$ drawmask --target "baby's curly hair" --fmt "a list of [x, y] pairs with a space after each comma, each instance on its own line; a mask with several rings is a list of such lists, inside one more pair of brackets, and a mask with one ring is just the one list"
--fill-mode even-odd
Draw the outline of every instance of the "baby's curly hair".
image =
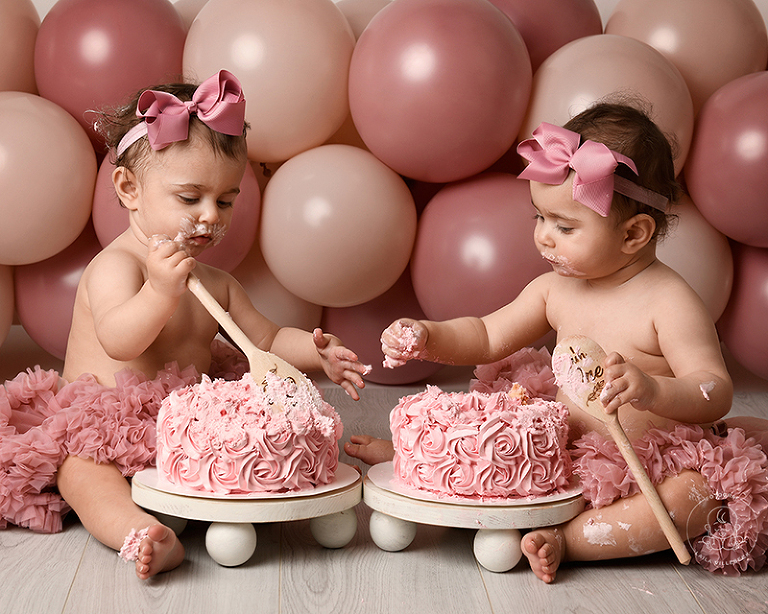
[[[133, 96], [128, 104], [112, 109], [106, 109], [99, 112], [99, 116], [94, 125], [95, 130], [103, 137], [110, 151], [115, 152], [119, 143], [129, 130], [144, 120], [136, 115], [139, 96], [147, 89], [170, 93], [182, 101], [191, 101], [198, 85], [189, 83], [177, 82], [142, 89]], [[193, 113], [190, 117], [189, 138], [205, 138], [215, 153], [232, 159], [247, 158], [246, 132], [249, 126], [245, 121], [242, 135], [233, 136], [217, 132], [208, 127]], [[147, 138], [141, 138], [125, 150], [114, 162], [116, 166], [123, 166], [134, 172], [141, 172], [153, 153], [160, 153], [153, 151]]]
[[637, 167], [639, 176], [634, 175], [631, 170], [620, 165], [616, 172], [626, 178], [669, 199], [667, 213], [631, 199], [618, 193], [614, 194], [612, 209], [617, 211], [622, 220], [641, 212], [652, 217], [656, 223], [654, 239], [664, 237], [675, 217], [668, 209], [681, 197], [682, 189], [675, 177], [673, 139], [667, 138], [653, 121], [640, 100], [602, 101], [580, 113], [566, 123], [563, 127], [580, 134], [582, 138], [602, 143], [612, 150], [631, 158]]

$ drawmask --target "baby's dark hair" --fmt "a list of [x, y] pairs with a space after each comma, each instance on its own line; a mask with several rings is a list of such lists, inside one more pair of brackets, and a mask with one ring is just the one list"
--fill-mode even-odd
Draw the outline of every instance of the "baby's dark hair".
[[[191, 100], [198, 86], [194, 84], [177, 82], [145, 88], [136, 93], [127, 105], [113, 109], [100, 112], [99, 117], [95, 124], [96, 131], [103, 136], [107, 146], [111, 151], [116, 151], [118, 144], [129, 130], [144, 120], [136, 115], [136, 110], [139, 96], [147, 89], [170, 93], [183, 102]], [[247, 158], [246, 133], [249, 125], [245, 122], [242, 135], [234, 136], [220, 133], [207, 127], [196, 115], [190, 115], [189, 136], [206, 139], [215, 153], [232, 159]], [[115, 166], [123, 166], [134, 172], [141, 171], [153, 151], [147, 138], [141, 138], [125, 150], [115, 161]]]
[[564, 128], [579, 133], [583, 138], [605, 144], [608, 148], [632, 159], [638, 170], [637, 176], [629, 169], [620, 164], [616, 173], [669, 199], [668, 212], [664, 212], [617, 193], [614, 194], [612, 209], [618, 212], [620, 219], [624, 220], [638, 213], [643, 213], [652, 217], [656, 223], [654, 239], [663, 237], [675, 215], [669, 213], [669, 207], [679, 199], [682, 191], [675, 177], [673, 148], [669, 140], [642, 108], [641, 102], [629, 104], [622, 102], [600, 102], [580, 113], [565, 124]]

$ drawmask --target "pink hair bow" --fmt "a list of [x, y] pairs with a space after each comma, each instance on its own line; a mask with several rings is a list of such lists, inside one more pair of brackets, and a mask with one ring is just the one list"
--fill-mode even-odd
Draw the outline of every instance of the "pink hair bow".
[[117, 152], [118, 158], [131, 145], [139, 139], [146, 135], [152, 148], [159, 151], [172, 143], [186, 140], [188, 136], [190, 116], [194, 114], [211, 129], [217, 132], [234, 136], [242, 134], [245, 118], [245, 101], [240, 83], [234, 75], [224, 69], [219, 72], [203, 82], [195, 91], [191, 101], [182, 101], [172, 94], [154, 90], [145, 90], [138, 99], [136, 115], [145, 119], [129, 130], [118, 145]]
[[587, 139], [580, 145], [581, 136], [577, 133], [555, 125], [544, 122], [533, 131], [533, 137], [518, 144], [517, 152], [531, 163], [517, 177], [553, 185], [560, 185], [565, 181], [571, 170], [575, 171], [573, 182], [573, 199], [605, 217], [610, 213], [614, 190], [637, 201], [662, 210], [666, 210], [667, 198], [613, 173], [619, 164], [624, 164], [637, 175], [637, 167], [630, 158], [609, 149], [606, 145]]

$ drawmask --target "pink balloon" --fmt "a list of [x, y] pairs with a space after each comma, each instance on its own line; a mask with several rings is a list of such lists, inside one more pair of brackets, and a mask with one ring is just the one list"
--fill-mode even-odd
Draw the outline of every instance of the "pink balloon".
[[232, 275], [237, 279], [246, 291], [257, 310], [269, 319], [282, 327], [288, 326], [310, 331], [320, 325], [322, 314], [322, 307], [306, 301], [290, 293], [275, 277], [265, 263], [259, 244], [255, 242], [244, 260], [232, 271]]
[[210, 0], [199, 12], [188, 33], [184, 53], [184, 71], [204, 78], [222, 68], [232, 71], [241, 80], [247, 101], [246, 118], [251, 126], [248, 136], [249, 159], [261, 162], [279, 162], [325, 142], [341, 125], [349, 110], [347, 91], [349, 63], [354, 45], [354, 36], [344, 16], [331, 0]]
[[372, 370], [365, 380], [380, 384], [406, 384], [419, 381], [437, 372], [443, 366], [435, 363], [412, 360], [403, 366], [393, 369], [383, 367], [384, 356], [381, 350], [380, 336], [383, 330], [399, 317], [422, 319], [426, 317], [417, 300], [412, 286], [409, 272], [407, 270], [399, 280], [383, 294], [364, 304], [343, 308], [324, 308], [322, 326], [324, 331], [337, 335], [347, 347], [356, 352], [361, 362], [371, 365]]
[[379, 12], [360, 37], [353, 55], [349, 75], [349, 101], [353, 120], [363, 140], [373, 154], [400, 174], [419, 180], [438, 183], [461, 179], [483, 171], [511, 147], [525, 111], [530, 92], [531, 76], [530, 61], [522, 37], [502, 12], [488, 3], [471, 0], [397, 0]]
[[568, 42], [587, 36], [603, 33], [602, 19], [594, 0], [537, 0], [533, 3], [529, 0], [489, 0], [507, 15], [523, 37], [529, 53], [534, 72], [548, 56]]
[[[241, 191], [236, 200], [231, 226], [221, 243], [204, 251], [197, 260], [230, 272], [242, 262], [250, 250], [256, 238], [258, 228], [261, 204], [261, 196], [256, 174], [251, 166], [247, 164], [245, 174], [240, 185]], [[105, 247], [129, 227], [128, 210], [120, 205], [115, 192], [111, 177], [115, 165], [106, 157], [99, 168], [94, 196], [92, 218], [96, 234], [101, 245]]]
[[89, 263], [101, 249], [92, 227], [89, 223], [83, 232], [74, 243], [58, 254], [46, 260], [15, 268], [16, 307], [21, 324], [32, 339], [45, 350], [57, 358], [64, 359], [71, 324], [77, 286], [84, 270]]
[[35, 47], [35, 72], [40, 95], [58, 104], [75, 117], [96, 144], [103, 143], [92, 128], [96, 115], [91, 111], [122, 104], [138, 90], [157, 84], [180, 79], [185, 30], [180, 17], [169, 0], [59, 0], [49, 11], [41, 24]]
[[768, 61], [768, 35], [759, 11], [752, 0], [621, 0], [614, 9], [605, 27], [605, 33], [627, 36], [649, 44], [660, 52], [680, 70], [690, 90], [696, 112], [717, 89], [740, 76], [765, 69]]
[[264, 196], [260, 234], [261, 249], [268, 266], [283, 286], [306, 301], [324, 306], [345, 307], [366, 302], [381, 294], [393, 285], [407, 267], [416, 233], [416, 210], [408, 188], [399, 176], [368, 152], [348, 145], [324, 145], [293, 157], [281, 166], [267, 184]]
[[13, 323], [14, 309], [13, 269], [12, 267], [0, 265], [0, 345], [1, 347], [8, 334]]
[[733, 289], [729, 303], [718, 323], [718, 329], [724, 343], [739, 363], [760, 377], [768, 379], [768, 304], [768, 250], [736, 244], [734, 249], [735, 275]]
[[34, 51], [36, 38], [40, 24], [40, 20], [36, 8], [31, 0], [2, 0], [0, 4], [0, 91], [20, 91], [32, 93], [37, 93], [34, 71]]
[[78, 237], [89, 219], [97, 168], [95, 155], [87, 135], [74, 119], [56, 104], [32, 94], [17, 92], [0, 92], [0, 213], [4, 222], [0, 227], [0, 264], [14, 265], [27, 264], [48, 258], [64, 249]]
[[722, 314], [729, 300], [733, 282], [733, 257], [728, 239], [706, 221], [689, 197], [685, 195], [672, 211], [678, 218], [671, 228], [668, 235], [658, 244], [657, 255], [660, 260], [678, 272], [699, 295], [707, 307], [713, 321], [717, 321]]
[[739, 242], [758, 247], [768, 247], [768, 209], [766, 202], [768, 190], [768, 116], [765, 111], [768, 98], [768, 72], [761, 72], [741, 77], [725, 85], [709, 98], [700, 112], [688, 162], [685, 168], [685, 176], [691, 196], [704, 217], [716, 228], [729, 237]]
[[513, 176], [499, 173], [487, 173], [464, 181], [446, 186], [428, 204], [420, 219], [411, 267], [414, 289], [420, 305], [431, 320], [442, 320], [469, 315], [480, 316], [488, 314], [513, 300], [529, 281], [552, 268], [541, 257], [533, 242], [534, 222], [528, 183]]
[[651, 117], [664, 133], [672, 135], [676, 141], [675, 170], [679, 173], [685, 163], [693, 132], [694, 121], [693, 106], [687, 86], [679, 70], [659, 52], [642, 42], [618, 35], [597, 35], [580, 39], [567, 44], [552, 54], [540, 67], [534, 77], [530, 105], [520, 133], [520, 139], [529, 138], [533, 130], [543, 121], [561, 125], [594, 103], [605, 98], [638, 97], [651, 105]]

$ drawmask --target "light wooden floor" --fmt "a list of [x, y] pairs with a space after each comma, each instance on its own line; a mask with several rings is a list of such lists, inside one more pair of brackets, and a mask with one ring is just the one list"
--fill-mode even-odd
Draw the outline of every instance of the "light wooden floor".
[[[62, 533], [42, 536], [16, 527], [0, 532], [0, 614], [97, 613], [123, 614], [168, 613], [365, 613], [559, 613], [715, 613], [768, 612], [768, 571], [732, 578], [713, 575], [696, 566], [680, 567], [670, 553], [617, 562], [564, 565], [554, 585], [543, 585], [522, 562], [510, 572], [496, 575], [478, 566], [472, 554], [473, 531], [420, 526], [415, 540], [405, 551], [390, 553], [379, 550], [368, 538], [369, 509], [362, 503], [357, 508], [359, 527], [355, 539], [341, 550], [327, 550], [314, 543], [307, 521], [257, 526], [258, 544], [251, 561], [238, 568], [221, 568], [205, 553], [205, 523], [191, 523], [181, 536], [188, 554], [181, 568], [147, 582], [136, 580], [131, 567], [89, 536], [76, 519], [68, 520]], [[328, 388], [325, 398], [339, 410], [345, 426], [345, 438], [360, 431], [387, 437], [388, 413], [400, 396], [420, 390], [422, 386], [367, 388], [363, 400], [355, 404], [336, 388]], [[738, 387], [732, 414], [768, 416], [768, 384], [732, 364]], [[0, 349], [0, 378], [19, 371], [18, 360], [45, 359], [45, 355], [13, 353], [14, 338]], [[465, 389], [469, 374], [466, 370], [443, 370], [432, 380], [447, 389]]]

